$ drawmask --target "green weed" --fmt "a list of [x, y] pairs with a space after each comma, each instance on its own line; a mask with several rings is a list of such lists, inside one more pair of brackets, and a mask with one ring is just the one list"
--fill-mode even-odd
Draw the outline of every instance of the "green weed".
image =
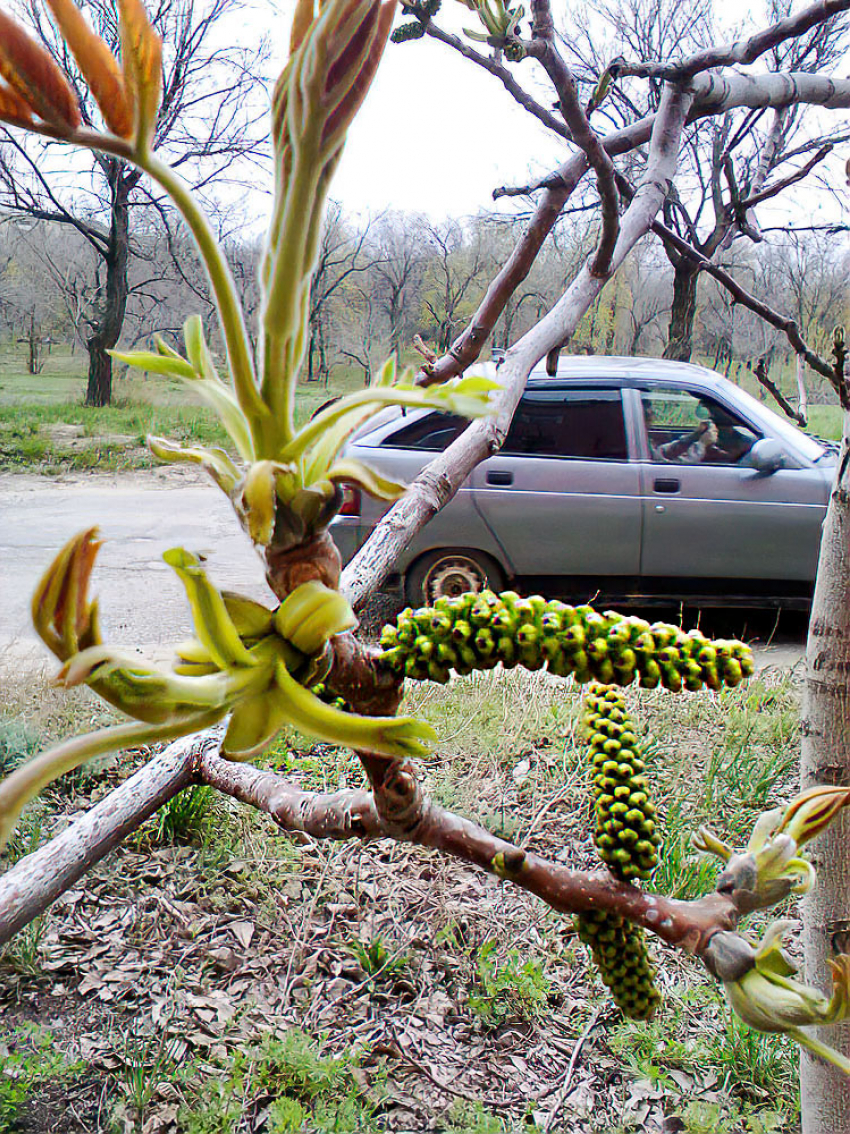
[[468, 1004], [474, 1014], [489, 1024], [496, 1025], [512, 1019], [527, 1019], [539, 1016], [546, 1010], [551, 985], [538, 958], [524, 956], [520, 951], [511, 950], [503, 957], [497, 955], [498, 943], [493, 939], [483, 945], [474, 953], [474, 990], [469, 993]]
[[367, 942], [362, 941], [356, 938], [349, 942], [348, 949], [356, 958], [364, 972], [369, 976], [389, 979], [401, 972], [409, 965], [407, 955], [395, 953], [384, 943], [379, 936]]
[[119, 1030], [114, 1035], [115, 1042], [113, 1052], [119, 1066], [116, 1078], [125, 1103], [125, 1108], [129, 1108], [140, 1126], [159, 1083], [173, 1075], [176, 1065], [176, 1053], [179, 1042], [169, 1038], [166, 1030], [163, 1026], [157, 1034], [140, 1035]]
[[31, 921], [4, 945], [0, 951], [0, 965], [11, 969], [24, 976], [37, 976], [42, 972], [41, 959], [42, 947], [47, 928], [47, 916], [43, 915]]
[[445, 1120], [438, 1125], [438, 1130], [447, 1134], [521, 1134], [535, 1134], [540, 1128], [528, 1117], [522, 1120], [515, 1120], [498, 1116], [488, 1111], [480, 1101], [469, 1101], [457, 1099], [452, 1105]]
[[717, 1103], [700, 1100], [693, 1100], [681, 1111], [686, 1134], [737, 1134], [744, 1129], [750, 1134], [776, 1134], [787, 1129], [787, 1119], [777, 1112], [770, 1110], [755, 1111], [750, 1108], [744, 1108], [734, 1115], [724, 1114], [724, 1108]]
[[42, 1085], [67, 1082], [82, 1071], [82, 1064], [70, 1061], [54, 1047], [52, 1035], [46, 1029], [30, 1028], [15, 1028], [8, 1045], [0, 1044], [0, 1134], [12, 1134], [24, 1128], [23, 1121], [26, 1105]]
[[214, 816], [216, 805], [216, 794], [212, 788], [206, 785], [191, 785], [168, 800], [156, 813], [142, 838], [149, 843], [158, 846], [175, 844], [204, 843]]
[[238, 1122], [242, 1116], [244, 1108], [244, 1101], [231, 1080], [221, 1084], [213, 1080], [208, 1083], [202, 1095], [191, 1103], [182, 1107], [179, 1113], [177, 1127], [179, 1134], [235, 1134]]
[[304, 1131], [339, 1134], [378, 1134], [374, 1118], [375, 1102], [366, 1099], [354, 1075], [357, 1061], [351, 1056], [326, 1056], [321, 1053], [316, 1042], [299, 1029], [291, 1028], [282, 1037], [266, 1036], [260, 1044], [240, 1051], [227, 1070], [227, 1077], [210, 1085], [208, 1075], [204, 1088], [186, 1104], [178, 1116], [178, 1134], [235, 1134], [239, 1121], [249, 1109], [253, 1098], [273, 1099], [269, 1114], [269, 1134], [287, 1134]]

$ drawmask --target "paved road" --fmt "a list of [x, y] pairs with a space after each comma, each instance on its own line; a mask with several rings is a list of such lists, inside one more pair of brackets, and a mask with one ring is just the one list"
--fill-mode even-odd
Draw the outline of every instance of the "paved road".
[[35, 664], [51, 657], [32, 631], [28, 600], [39, 577], [63, 543], [75, 533], [96, 523], [106, 541], [98, 556], [90, 591], [99, 598], [105, 640], [117, 645], [138, 646], [161, 658], [167, 655], [165, 647], [190, 634], [191, 621], [184, 591], [175, 574], [161, 559], [164, 550], [179, 545], [206, 556], [209, 571], [216, 584], [271, 602], [260, 561], [238, 524], [228, 501], [212, 484], [182, 475], [180, 469], [114, 478], [105, 476], [56, 480], [32, 476], [0, 475], [0, 664]]
[[[39, 577], [62, 544], [76, 532], [97, 523], [107, 541], [99, 554], [91, 589], [99, 598], [105, 639], [115, 645], [140, 647], [161, 661], [170, 655], [167, 647], [190, 634], [191, 622], [182, 586], [161, 558], [162, 552], [178, 544], [205, 556], [209, 572], [216, 584], [271, 603], [273, 599], [264, 582], [261, 563], [237, 523], [227, 499], [209, 482], [177, 468], [130, 475], [74, 477], [55, 480], [34, 476], [0, 475], [0, 666], [39, 666], [52, 659], [32, 631], [28, 599]], [[772, 614], [708, 615], [703, 628], [716, 635], [742, 635], [756, 643], [758, 664], [787, 668], [798, 663], [804, 651], [805, 622], [800, 616], [783, 615], [778, 627]]]

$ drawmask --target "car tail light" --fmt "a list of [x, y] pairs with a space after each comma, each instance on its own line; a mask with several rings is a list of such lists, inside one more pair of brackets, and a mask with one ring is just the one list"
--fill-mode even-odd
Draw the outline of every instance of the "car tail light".
[[360, 489], [348, 484], [343, 484], [343, 502], [338, 514], [345, 516], [360, 516], [361, 502], [361, 494]]

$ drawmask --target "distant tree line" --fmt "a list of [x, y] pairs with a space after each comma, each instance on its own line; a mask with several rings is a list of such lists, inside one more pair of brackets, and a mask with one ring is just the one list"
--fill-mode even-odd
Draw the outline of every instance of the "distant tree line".
[[[415, 363], [414, 339], [442, 354], [466, 323], [524, 220], [487, 213], [465, 220], [434, 221], [417, 213], [387, 212], [367, 218], [350, 215], [335, 201], [328, 210], [310, 308], [309, 380], [322, 384], [342, 368], [359, 373], [365, 384], [390, 352]], [[18, 343], [23, 364], [34, 374], [41, 370], [46, 352], [55, 343], [84, 352], [106, 281], [102, 259], [76, 229], [23, 216], [0, 223], [0, 340]], [[828, 231], [783, 230], [768, 241], [734, 243], [719, 261], [747, 283], [749, 290], [793, 315], [807, 340], [823, 350], [835, 325], [848, 317], [847, 251]], [[126, 307], [120, 342], [126, 348], [148, 341], [152, 329], [176, 345], [184, 320], [199, 308], [211, 312], [188, 239], [174, 231], [156, 208], [141, 203], [131, 214]], [[567, 349], [576, 353], [664, 355], [680, 329], [673, 311], [676, 271], [658, 245], [641, 245], [585, 316]], [[695, 301], [689, 351], [676, 354], [704, 361], [732, 377], [759, 364], [776, 374], [794, 357], [783, 335], [731, 299], [711, 278], [704, 278]], [[493, 348], [504, 348], [542, 317], [594, 243], [596, 232], [572, 218], [541, 256], [502, 314], [493, 337]], [[249, 311], [256, 306], [259, 241], [237, 232], [226, 241], [230, 263]], [[816, 401], [823, 383], [810, 376], [811, 397]]]

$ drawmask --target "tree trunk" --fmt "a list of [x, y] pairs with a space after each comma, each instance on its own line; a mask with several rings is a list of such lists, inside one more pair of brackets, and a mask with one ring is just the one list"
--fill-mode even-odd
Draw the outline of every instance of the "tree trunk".
[[390, 296], [389, 312], [390, 334], [390, 354], [395, 354], [400, 360], [403, 347], [403, 325], [404, 317], [403, 290], [392, 288]]
[[30, 375], [36, 375], [40, 373], [41, 369], [39, 354], [40, 337], [36, 330], [35, 326], [34, 317], [31, 317], [28, 333], [28, 371]]
[[[824, 525], [807, 648], [807, 671], [802, 724], [801, 782], [803, 789], [817, 784], [850, 786], [850, 563], [850, 413], [845, 413], [841, 463]], [[803, 904], [803, 937], [807, 983], [825, 988], [828, 983], [828, 959], [836, 952], [850, 952], [850, 818], [846, 811], [813, 844], [812, 856], [818, 875], [818, 885]], [[850, 1079], [838, 1069], [806, 1053], [801, 1053], [802, 1134], [835, 1134], [850, 1130]], [[814, 1032], [820, 1038], [850, 1057], [850, 1023]]]
[[664, 358], [687, 362], [691, 359], [692, 350], [693, 328], [695, 319], [698, 275], [700, 269], [691, 261], [683, 258], [675, 265], [671, 314], [668, 332], [668, 341], [663, 352]]
[[94, 336], [87, 341], [89, 361], [87, 387], [85, 405], [92, 407], [101, 407], [109, 405], [111, 401], [112, 385], [112, 360]]
[[116, 346], [122, 330], [128, 295], [129, 229], [129, 196], [140, 176], [134, 171], [126, 174], [124, 163], [112, 160], [108, 175], [112, 194], [109, 242], [103, 254], [106, 276], [102, 303], [93, 324], [93, 330], [86, 344], [89, 355], [88, 380], [85, 405], [99, 407], [110, 404], [112, 392], [112, 361], [108, 351]]

